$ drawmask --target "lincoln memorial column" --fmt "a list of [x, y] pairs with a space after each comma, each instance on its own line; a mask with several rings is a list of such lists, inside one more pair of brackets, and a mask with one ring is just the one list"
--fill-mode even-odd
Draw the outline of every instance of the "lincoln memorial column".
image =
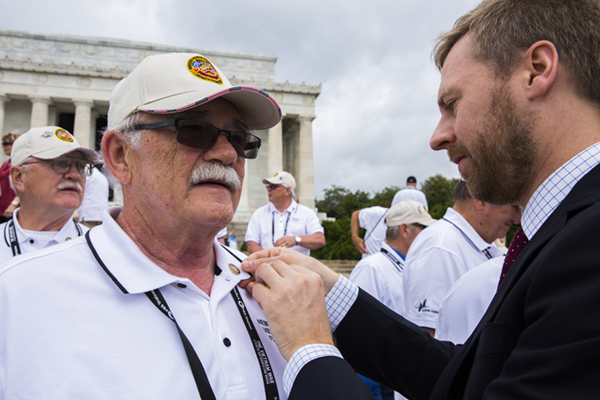
[[32, 102], [32, 108], [30, 124], [30, 128], [46, 126], [48, 125], [48, 109], [51, 102], [50, 97], [30, 97], [30, 101]]
[[94, 130], [92, 127], [91, 111], [94, 104], [92, 100], [72, 99], [76, 107], [73, 134], [82, 147], [94, 148], [95, 140]]
[[316, 117], [312, 116], [302, 115], [298, 117], [299, 125], [299, 172], [296, 178], [298, 185], [298, 194], [299, 202], [304, 205], [313, 208], [315, 207], [314, 188], [314, 176], [313, 153], [312, 130], [312, 120]]
[[283, 170], [283, 147], [282, 132], [283, 116], [282, 119], [276, 126], [269, 129], [268, 132], [268, 157], [267, 176], [272, 176], [277, 172]]
[[0, 138], [4, 133], [3, 129], [4, 125], [4, 118], [5, 114], [4, 107], [6, 102], [10, 101], [6, 95], [4, 94], [0, 94]]

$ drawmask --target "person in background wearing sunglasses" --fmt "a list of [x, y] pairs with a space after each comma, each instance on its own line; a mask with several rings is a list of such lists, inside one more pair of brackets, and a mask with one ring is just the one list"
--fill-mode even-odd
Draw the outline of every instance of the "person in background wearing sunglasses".
[[9, 179], [11, 162], [10, 157], [13, 143], [21, 134], [17, 131], [12, 131], [2, 136], [2, 149], [5, 155], [9, 157], [0, 167], [0, 223], [6, 221], [11, 218], [14, 211], [19, 204], [19, 201], [10, 185], [10, 177]]
[[72, 219], [74, 212], [82, 202], [86, 179], [90, 171], [90, 164], [100, 159], [99, 154], [90, 149], [81, 147], [75, 138], [66, 130], [56, 126], [35, 127], [19, 137], [12, 145], [10, 174], [11, 184], [20, 201], [20, 207], [15, 210], [12, 219], [0, 225], [0, 231], [5, 239], [0, 244], [0, 263], [22, 254], [31, 252], [65, 242], [83, 235], [87, 229]]
[[[431, 217], [422, 203], [414, 200], [404, 200], [391, 207], [385, 214], [386, 240], [381, 246], [380, 251], [358, 262], [350, 275], [349, 280], [377, 299], [398, 314], [404, 315], [403, 271], [406, 255], [415, 238], [426, 228], [438, 221]], [[387, 400], [394, 400], [394, 392], [389, 388], [359, 374], [376, 399]]]
[[270, 178], [266, 178], [262, 181], [266, 186], [268, 197], [270, 203], [256, 210], [248, 223], [245, 239], [250, 253], [274, 247], [287, 247], [306, 255], [310, 255], [310, 251], [325, 246], [326, 242], [324, 231], [314, 210], [300, 204], [294, 200], [296, 184], [294, 177], [286, 171], [280, 171]]
[[[240, 200], [246, 160], [256, 158], [262, 141], [250, 130], [265, 130], [279, 123], [282, 110], [267, 93], [250, 87], [233, 87], [219, 69], [201, 54], [174, 53], [149, 56], [117, 85], [110, 96], [107, 129], [103, 135], [102, 150], [107, 178], [122, 187], [123, 205], [103, 211], [102, 224], [91, 229], [81, 238], [15, 262], [0, 270], [0, 371], [0, 398], [15, 398], [226, 399], [287, 399], [282, 385], [285, 362], [273, 340], [263, 312], [248, 292], [237, 288], [238, 282], [251, 276], [241, 271], [242, 253], [221, 245], [216, 239], [218, 232], [230, 223]], [[26, 168], [41, 168], [43, 164], [31, 164]]]

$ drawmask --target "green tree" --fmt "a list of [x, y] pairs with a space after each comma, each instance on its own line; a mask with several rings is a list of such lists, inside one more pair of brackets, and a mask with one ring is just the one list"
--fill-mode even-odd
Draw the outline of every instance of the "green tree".
[[368, 203], [369, 204], [361, 208], [376, 206], [380, 206], [388, 208], [390, 207], [394, 196], [400, 189], [398, 186], [389, 186], [380, 191], [375, 193], [373, 197]]
[[435, 219], [439, 219], [443, 217], [447, 209], [448, 208], [454, 206], [453, 196], [454, 188], [458, 183], [460, 179], [454, 178], [449, 179], [439, 174], [428, 178], [423, 183], [421, 189], [426, 195], [428, 203], [430, 215]]
[[370, 199], [369, 193], [358, 190], [356, 192], [352, 192], [346, 188], [334, 185], [329, 189], [324, 189], [324, 200], [316, 200], [315, 204], [319, 211], [326, 213], [328, 217], [333, 218], [340, 219], [345, 216], [349, 217], [355, 210], [364, 208]]
[[318, 259], [329, 260], [358, 260], [362, 257], [360, 253], [354, 246], [351, 239], [350, 220], [350, 216], [345, 216], [333, 221], [323, 221], [322, 225], [323, 225], [327, 242], [325, 247], [311, 251], [311, 256]]

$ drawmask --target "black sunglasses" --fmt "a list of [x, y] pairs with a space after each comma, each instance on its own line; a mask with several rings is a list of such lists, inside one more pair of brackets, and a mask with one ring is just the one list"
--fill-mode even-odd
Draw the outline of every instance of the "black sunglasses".
[[280, 187], [282, 187], [282, 185], [270, 184], [265, 186], [267, 187], [266, 188], [271, 190], [275, 190]]
[[183, 119], [171, 119], [153, 123], [133, 126], [134, 130], [156, 129], [171, 126], [176, 126], [176, 139], [178, 143], [193, 148], [205, 150], [209, 150], [213, 147], [221, 133], [225, 133], [229, 142], [234, 148], [238, 156], [247, 159], [254, 159], [258, 156], [258, 151], [261, 145], [261, 139], [247, 131], [231, 131], [220, 129], [203, 121]]

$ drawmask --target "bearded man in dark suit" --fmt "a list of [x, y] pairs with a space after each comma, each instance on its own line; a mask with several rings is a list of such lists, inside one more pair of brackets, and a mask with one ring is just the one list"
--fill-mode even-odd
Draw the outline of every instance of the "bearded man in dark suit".
[[[468, 341], [463, 346], [437, 341], [318, 263], [284, 251], [257, 254], [245, 265], [247, 270], [256, 270], [256, 282], [248, 286], [264, 309], [277, 344], [289, 362], [286, 372], [291, 399], [369, 399], [353, 374], [353, 369], [413, 399], [600, 399], [600, 257], [597, 231], [600, 224], [600, 47], [600, 6], [598, 0], [486, 0], [458, 20], [452, 30], [441, 37], [435, 49], [435, 61], [442, 74], [438, 100], [442, 117], [429, 143], [434, 150], [446, 150], [468, 184], [470, 193], [480, 200], [496, 204], [517, 203], [523, 207], [522, 225], [527, 244], [505, 276], [491, 305]], [[334, 348], [330, 329], [335, 331], [338, 349]]]

